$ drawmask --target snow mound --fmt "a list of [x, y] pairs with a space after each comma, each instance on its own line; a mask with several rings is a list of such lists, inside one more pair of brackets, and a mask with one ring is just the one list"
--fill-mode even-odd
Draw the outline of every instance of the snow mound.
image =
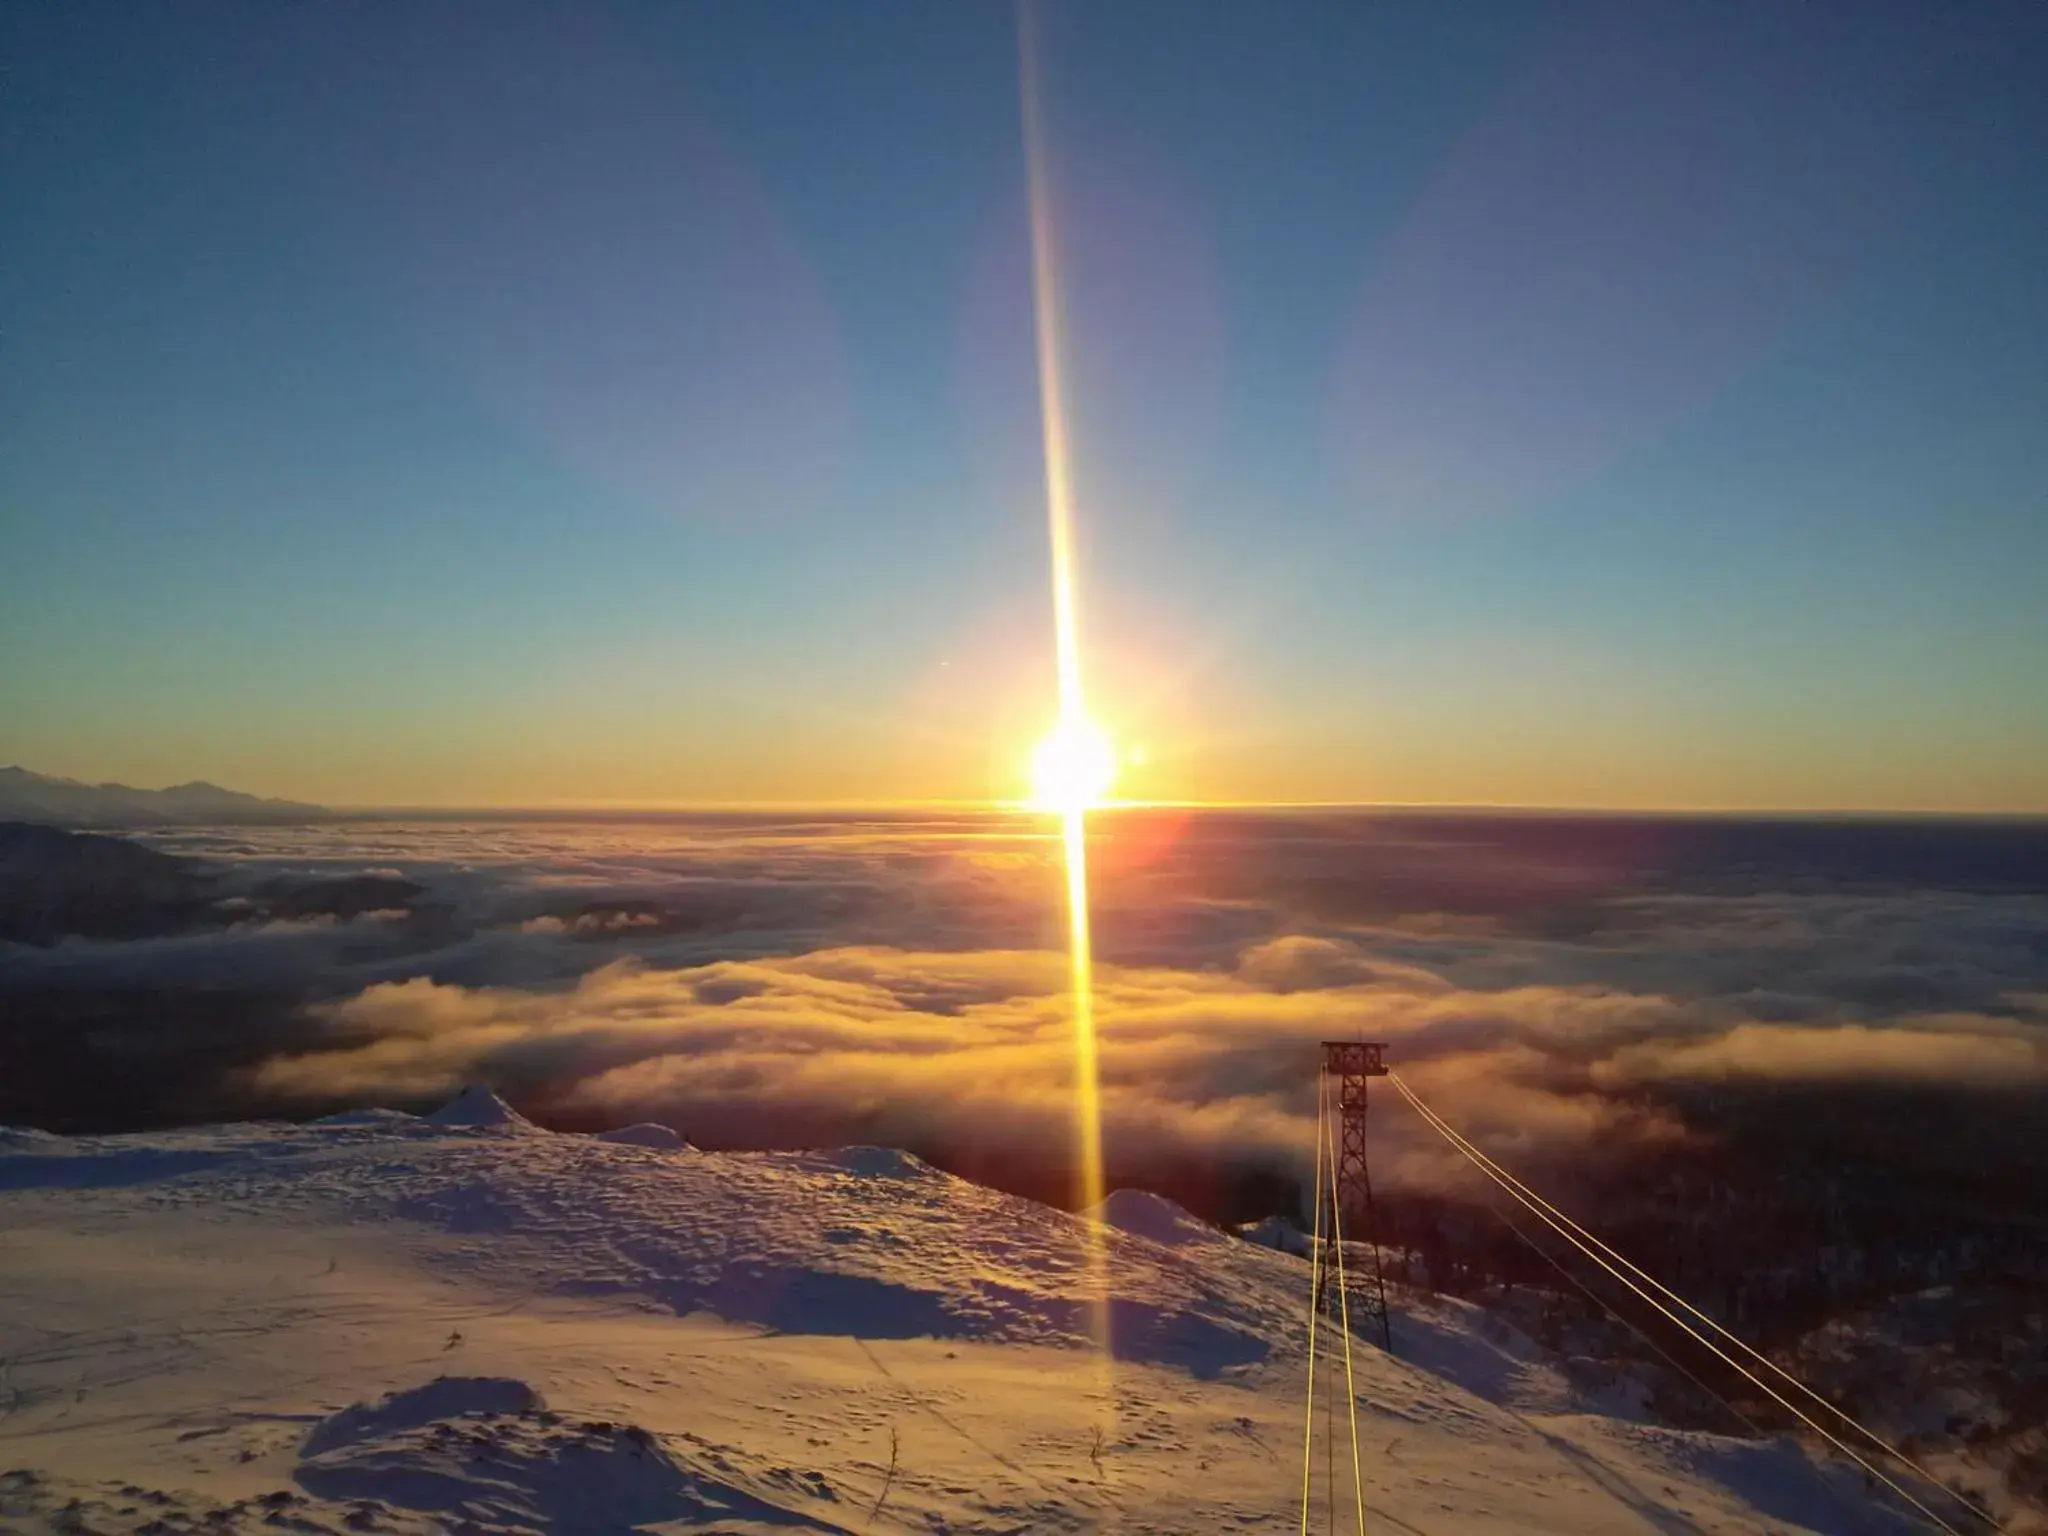
[[937, 1171], [916, 1156], [900, 1149], [871, 1146], [853, 1146], [834, 1149], [816, 1154], [814, 1162], [862, 1178], [912, 1179], [933, 1176]]
[[539, 1129], [510, 1106], [485, 1084], [471, 1084], [446, 1105], [424, 1117], [425, 1123], [447, 1127], [488, 1128], [531, 1131]]
[[369, 1107], [350, 1110], [318, 1118], [309, 1123], [316, 1126], [393, 1128], [418, 1122], [419, 1117], [400, 1110], [378, 1107]]
[[[577, 1420], [549, 1411], [529, 1385], [508, 1378], [442, 1378], [369, 1407], [353, 1407], [322, 1422], [308, 1441], [294, 1475], [302, 1489], [322, 1500], [378, 1505], [427, 1516], [447, 1530], [610, 1534], [659, 1524], [666, 1529], [843, 1529], [820, 1523], [689, 1465], [660, 1437], [639, 1426], [599, 1419]], [[836, 1499], [827, 1485], [813, 1495]]]
[[17, 1127], [0, 1125], [0, 1149], [31, 1148], [50, 1148], [66, 1139], [56, 1134], [31, 1127]]
[[1236, 1229], [1239, 1237], [1248, 1243], [1301, 1257], [1307, 1257], [1313, 1249], [1313, 1240], [1283, 1216], [1272, 1215], [1255, 1222], [1242, 1224]]
[[595, 1139], [603, 1142], [655, 1148], [672, 1149], [688, 1147], [689, 1143], [669, 1126], [650, 1122], [641, 1122], [598, 1134]]
[[377, 1404], [356, 1404], [320, 1420], [303, 1447], [303, 1455], [311, 1456], [380, 1436], [461, 1417], [505, 1415], [544, 1411], [546, 1403], [526, 1382], [511, 1378], [442, 1376], [411, 1390], [389, 1394]]
[[1193, 1243], [1226, 1242], [1227, 1238], [1221, 1231], [1203, 1222], [1172, 1201], [1147, 1191], [1136, 1189], [1113, 1190], [1090, 1214], [1103, 1224], [1171, 1248]]

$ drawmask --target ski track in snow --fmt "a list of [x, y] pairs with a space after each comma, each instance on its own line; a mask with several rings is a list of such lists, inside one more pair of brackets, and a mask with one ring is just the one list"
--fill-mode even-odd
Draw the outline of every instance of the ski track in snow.
[[[1302, 1260], [1217, 1234], [1157, 1197], [1120, 1191], [1095, 1223], [959, 1180], [888, 1149], [733, 1155], [546, 1133], [471, 1098], [443, 1123], [384, 1116], [78, 1140], [0, 1134], [0, 1529], [10, 1533], [311, 1532], [1170, 1532], [1298, 1528], [1307, 1270]], [[1584, 1397], [1536, 1347], [1472, 1307], [1444, 1300], [1396, 1302], [1396, 1360], [1361, 1346], [1355, 1367], [1369, 1529], [1421, 1533], [1887, 1533], [1911, 1529], [1787, 1439], [1753, 1442], [1661, 1428]], [[1102, 1243], [1116, 1359], [1107, 1369], [1089, 1342], [1090, 1240]], [[1339, 1524], [1352, 1527], [1348, 1442], [1338, 1447]]]

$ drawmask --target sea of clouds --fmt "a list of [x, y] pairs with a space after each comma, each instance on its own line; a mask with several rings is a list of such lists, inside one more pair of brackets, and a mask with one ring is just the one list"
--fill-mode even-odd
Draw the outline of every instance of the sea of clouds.
[[[1099, 818], [1092, 852], [1103, 1123], [1112, 1167], [1133, 1175], [1224, 1158], [1293, 1168], [1313, 1144], [1316, 1043], [1327, 1038], [1384, 1040], [1408, 1083], [1501, 1156], [1608, 1157], [1686, 1137], [1681, 1091], [1778, 1085], [1900, 1085], [1986, 1093], [2048, 1090], [2048, 876], [2041, 828], [1388, 815], [1133, 812]], [[309, 1113], [347, 1103], [423, 1104], [485, 1079], [533, 1114], [567, 1126], [664, 1120], [707, 1146], [864, 1142], [910, 1145], [966, 1170], [1058, 1164], [1073, 1145], [1074, 1058], [1057, 839], [1028, 816], [960, 815], [373, 822], [161, 834], [157, 847], [213, 861], [229, 894], [284, 877], [398, 876], [421, 888], [400, 904], [351, 917], [237, 922], [144, 941], [8, 946], [0, 964], [13, 987], [262, 994], [221, 1090], [246, 1113]], [[1375, 1133], [1383, 1178], [1422, 1185], [1447, 1177], [1444, 1151], [1410, 1117], [1390, 1110]]]

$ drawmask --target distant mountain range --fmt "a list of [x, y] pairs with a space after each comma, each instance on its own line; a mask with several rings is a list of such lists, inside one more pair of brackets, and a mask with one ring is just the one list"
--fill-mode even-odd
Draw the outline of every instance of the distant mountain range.
[[0, 768], [0, 819], [64, 826], [129, 826], [171, 823], [276, 822], [296, 821], [323, 814], [324, 807], [242, 793], [199, 780], [154, 791], [114, 783], [90, 784], [71, 779], [47, 776], [16, 766]]

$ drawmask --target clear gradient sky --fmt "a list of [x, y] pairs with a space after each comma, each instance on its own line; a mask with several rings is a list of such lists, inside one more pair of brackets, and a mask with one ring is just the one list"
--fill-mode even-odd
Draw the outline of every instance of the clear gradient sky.
[[[195, 777], [328, 803], [853, 800], [1010, 796], [1054, 707], [1013, 13], [1003, 5], [150, 6], [49, 3], [0, 11], [0, 762], [150, 785]], [[1147, 797], [1682, 807], [2048, 811], [2048, 16], [2041, 4], [1188, 5], [1052, 5], [1041, 19], [1073, 398], [1086, 650], [1094, 710], [1133, 757], [1120, 788]]]

